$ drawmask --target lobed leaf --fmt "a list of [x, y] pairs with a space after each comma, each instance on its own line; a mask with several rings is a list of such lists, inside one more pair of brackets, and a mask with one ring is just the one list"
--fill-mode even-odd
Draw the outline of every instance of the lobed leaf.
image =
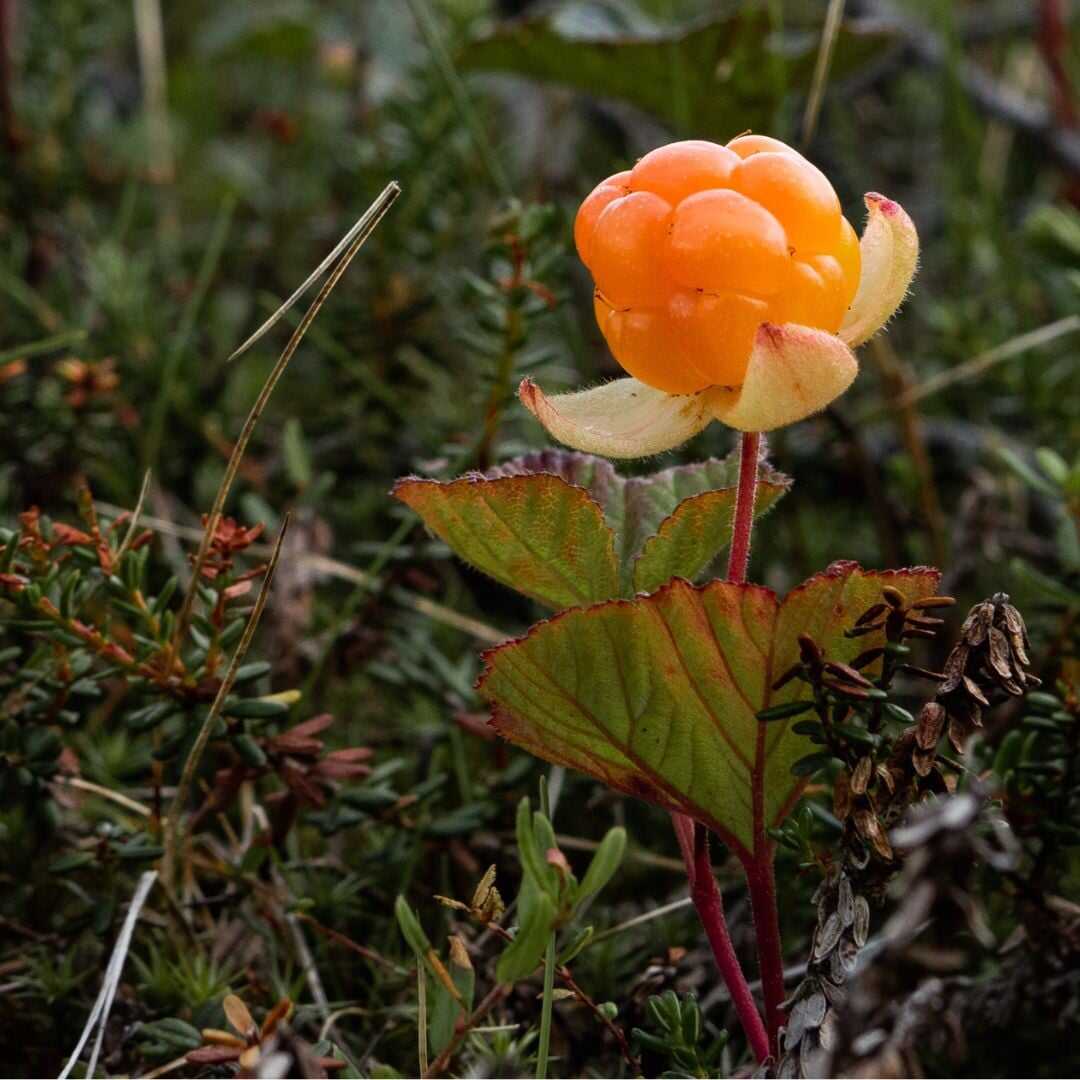
[[[654, 590], [676, 575], [692, 579], [702, 572], [730, 541], [738, 466], [737, 456], [671, 468], [649, 476], [624, 479], [607, 460], [583, 454], [551, 449], [522, 456], [484, 474], [473, 474], [447, 483], [411, 477], [398, 482], [392, 493], [416, 511], [428, 527], [464, 559], [506, 585], [558, 610]], [[787, 489], [790, 480], [764, 466], [758, 491], [757, 516], [766, 512]]]
[[716, 581], [698, 588], [678, 578], [652, 595], [565, 613], [533, 628], [526, 637], [489, 650], [479, 687], [493, 704], [492, 726], [504, 736], [542, 758], [583, 772], [625, 793], [693, 817], [712, 828], [740, 857], [750, 858], [773, 842], [766, 832], [788, 815], [806, 782], [791, 775], [791, 765], [817, 748], [808, 738], [793, 731], [791, 720], [757, 721], [759, 711], [795, 701], [805, 690], [797, 679], [773, 692], [772, 683], [798, 659], [798, 634], [807, 632], [831, 659], [845, 660], [881, 642], [881, 631], [852, 642], [842, 634], [862, 611], [878, 601], [883, 584], [891, 584], [910, 601], [933, 595], [940, 574], [927, 568], [869, 573], [850, 563], [838, 563], [792, 591], [783, 601], [765, 587]]

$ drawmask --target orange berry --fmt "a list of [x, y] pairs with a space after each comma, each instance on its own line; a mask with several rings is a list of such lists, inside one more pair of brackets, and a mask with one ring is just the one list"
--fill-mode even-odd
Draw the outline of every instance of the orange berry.
[[795, 259], [792, 276], [786, 287], [769, 301], [769, 321], [779, 324], [792, 323], [822, 329], [834, 334], [838, 330], [847, 307], [846, 291], [847, 281], [838, 260], [830, 256], [811, 256], [805, 260]]
[[664, 303], [670, 291], [665, 285], [656, 255], [664, 241], [671, 215], [670, 205], [657, 196], [647, 192], [634, 192], [612, 202], [599, 215], [589, 248], [590, 264], [596, 286], [616, 308], [644, 308], [657, 307]]
[[841, 237], [838, 246], [831, 252], [841, 266], [846, 279], [845, 298], [845, 309], [851, 304], [857, 291], [861, 275], [861, 250], [858, 236], [846, 218], [841, 218]]
[[689, 356], [693, 367], [704, 377], [706, 385], [741, 386], [759, 326], [770, 318], [770, 307], [765, 301], [735, 293], [715, 295], [681, 290], [668, 303], [667, 312], [677, 340]]
[[830, 252], [839, 244], [841, 215], [840, 203], [830, 182], [817, 168], [803, 158], [789, 153], [758, 152], [744, 160], [732, 178], [732, 187], [770, 211], [784, 227], [790, 244], [799, 255]]
[[766, 322], [799, 324], [836, 334], [858, 287], [861, 270], [859, 239], [842, 214], [837, 196], [825, 176], [796, 151], [768, 136], [744, 135], [724, 147], [699, 140], [682, 141], [650, 152], [628, 173], [619, 173], [600, 184], [583, 203], [575, 223], [575, 241], [596, 282], [595, 307], [597, 322], [616, 359], [632, 376], [666, 393], [689, 394], [713, 386], [742, 386], [759, 327]]
[[736, 137], [727, 144], [727, 148], [744, 159], [761, 152], [776, 152], [799, 156], [798, 152], [781, 141], [768, 136], [753, 134], [747, 134]]
[[588, 255], [591, 242], [598, 218], [605, 208], [616, 199], [628, 194], [630, 171], [625, 171], [613, 175], [596, 186], [583, 202], [575, 219], [574, 230], [575, 244], [580, 258], [586, 266], [590, 265]]
[[665, 310], [625, 310], [609, 309], [600, 326], [613, 356], [629, 374], [650, 386], [670, 394], [693, 394], [710, 385], [710, 380], [697, 372], [674, 331]]
[[778, 292], [787, 281], [792, 266], [787, 237], [778, 220], [761, 206], [743, 195], [726, 189], [716, 189], [689, 196], [674, 211], [665, 254], [667, 271], [676, 283], [689, 288], [710, 291], [739, 290], [767, 296]]
[[688, 196], [709, 189], [729, 186], [729, 178], [740, 162], [738, 156], [725, 147], [702, 140], [685, 140], [654, 149], [639, 160], [631, 172], [630, 185], [634, 191], [648, 191], [658, 195], [674, 207]]

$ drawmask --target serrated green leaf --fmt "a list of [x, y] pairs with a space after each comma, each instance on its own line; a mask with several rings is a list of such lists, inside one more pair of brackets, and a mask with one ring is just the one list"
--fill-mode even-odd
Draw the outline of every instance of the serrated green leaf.
[[843, 633], [863, 611], [879, 601], [883, 584], [897, 587], [908, 602], [933, 595], [939, 574], [925, 569], [880, 573], [863, 571], [851, 563], [838, 563], [791, 592], [782, 602], [766, 587], [717, 581], [700, 588], [678, 580], [653, 595], [631, 602], [617, 601], [565, 613], [533, 628], [525, 638], [488, 650], [480, 688], [494, 705], [493, 724], [504, 736], [544, 759], [582, 771], [625, 793], [693, 817], [712, 828], [742, 857], [770, 842], [763, 831], [786, 817], [805, 783], [790, 774], [791, 765], [815, 749], [809, 740], [792, 732], [790, 721], [757, 722], [758, 711], [794, 700], [805, 688], [796, 680], [773, 692], [772, 683], [798, 660], [798, 634], [807, 632], [830, 658], [845, 661], [882, 640], [880, 631], [852, 641]]
[[412, 478], [399, 481], [392, 493], [419, 514], [427, 526], [462, 558], [504, 584], [548, 606], [563, 609], [617, 596], [620, 588], [614, 551], [614, 533], [605, 523], [599, 507], [583, 489], [554, 474], [491, 476], [470, 476], [447, 483]]
[[[738, 465], [736, 456], [732, 455], [722, 461], [711, 460], [693, 465], [676, 467], [645, 479], [628, 481], [628, 500], [648, 501], [652, 513], [638, 512], [640, 555], [634, 558], [635, 544], [631, 542], [627, 558], [631, 563], [635, 591], [652, 592], [678, 575], [694, 581], [730, 542], [734, 516]], [[760, 473], [755, 506], [755, 520], [766, 513], [787, 491], [790, 481], [782, 475], [766, 469]]]
[[[697, 577], [730, 541], [738, 465], [737, 456], [664, 470], [651, 476], [622, 479], [606, 459], [560, 450], [545, 450], [520, 457], [483, 475], [474, 474], [447, 483], [411, 478], [400, 481], [392, 493], [417, 512], [428, 527], [461, 557], [502, 583], [551, 607], [563, 609], [653, 590], [674, 576]], [[788, 478], [765, 468], [762, 472], [755, 515], [764, 514], [788, 488]]]

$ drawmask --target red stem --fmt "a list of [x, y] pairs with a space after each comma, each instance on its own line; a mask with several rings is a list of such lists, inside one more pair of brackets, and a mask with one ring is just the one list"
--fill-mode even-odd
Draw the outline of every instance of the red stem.
[[709, 835], [706, 828], [685, 815], [671, 814], [684, 860], [691, 888], [691, 896], [741, 1024], [758, 1062], [763, 1063], [769, 1055], [769, 1041], [766, 1030], [734, 949], [726, 923], [720, 890], [713, 874], [709, 849]]
[[[774, 1057], [778, 1050], [778, 1030], [784, 1019], [781, 1005], [784, 999], [783, 958], [777, 911], [774, 860], [775, 846], [768, 837], [764, 817], [764, 787], [760, 769], [764, 756], [764, 726], [759, 724], [754, 783], [754, 851], [744, 862], [754, 919], [756, 944], [762, 983], [769, 1048]], [[727, 581], [734, 583], [745, 583], [750, 554], [757, 486], [761, 439], [760, 433], [744, 433], [741, 441], [739, 474]]]
[[773, 847], [767, 840], [758, 847], [754, 858], [745, 864], [750, 898], [753, 914], [758, 958], [761, 976], [769, 1047], [774, 1058], [778, 1053], [778, 1032], [785, 1019], [781, 1006], [785, 998], [782, 948], [777, 910]]
[[761, 439], [760, 433], [743, 433], [740, 450], [740, 464], [727, 581], [734, 583], [745, 583], [749, 561], [757, 486], [758, 464]]

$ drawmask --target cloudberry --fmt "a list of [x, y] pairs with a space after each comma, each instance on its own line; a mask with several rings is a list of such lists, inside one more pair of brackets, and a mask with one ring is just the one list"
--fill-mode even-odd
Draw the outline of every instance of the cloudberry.
[[677, 142], [648, 153], [630, 170], [606, 179], [584, 200], [575, 223], [575, 245], [595, 280], [597, 318], [606, 341], [620, 364], [638, 380], [668, 393], [689, 394], [711, 386], [741, 386], [759, 325], [793, 323], [836, 333], [857, 290], [861, 271], [859, 242], [828, 179], [801, 155], [775, 138], [745, 134], [723, 146], [699, 140]]

